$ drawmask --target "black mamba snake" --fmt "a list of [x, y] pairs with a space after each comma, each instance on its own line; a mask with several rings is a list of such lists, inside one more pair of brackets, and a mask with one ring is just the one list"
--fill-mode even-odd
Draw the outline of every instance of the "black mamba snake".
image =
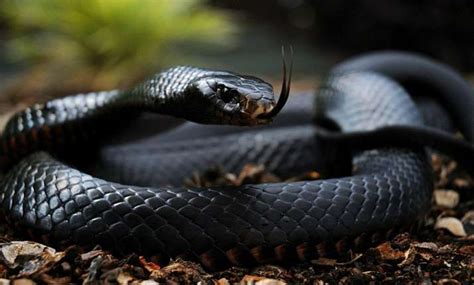
[[[133, 253], [164, 258], [183, 256], [195, 258], [209, 268], [277, 261], [308, 260], [324, 254], [340, 253], [349, 248], [361, 249], [368, 243], [414, 226], [429, 209], [432, 190], [432, 170], [423, 144], [432, 145], [465, 160], [466, 165], [472, 162], [472, 145], [424, 126], [422, 116], [406, 91], [433, 96], [447, 108], [456, 126], [469, 142], [474, 140], [474, 91], [460, 76], [447, 67], [422, 57], [401, 53], [378, 53], [350, 60], [334, 69], [316, 96], [316, 115], [309, 107], [308, 96], [291, 96], [287, 108], [275, 119], [277, 127], [258, 127], [254, 130], [199, 126], [188, 123], [152, 138], [140, 139], [136, 142], [102, 146], [97, 152], [96, 140], [112, 133], [110, 127], [123, 128], [142, 110], [168, 114], [203, 123], [258, 125], [271, 121], [284, 105], [291, 81], [284, 79], [279, 102], [275, 103], [271, 86], [257, 78], [188, 67], [173, 68], [157, 75], [129, 92], [114, 91], [76, 95], [34, 106], [16, 114], [8, 123], [2, 138], [4, 166], [9, 170], [1, 182], [1, 208], [9, 221], [39, 236], [46, 236], [51, 243], [93, 245], [97, 244], [121, 254]], [[194, 170], [203, 170], [214, 164], [219, 164], [234, 172], [247, 162], [264, 163], [274, 173], [291, 175], [306, 169], [316, 169], [326, 174], [351, 176], [323, 180], [230, 187], [201, 188], [162, 186], [179, 183]], [[87, 171], [118, 182], [143, 186], [128, 186], [100, 179], [67, 165], [80, 165]], [[93, 162], [93, 167], [86, 166], [79, 161]], [[42, 150], [47, 151], [67, 162], [62, 162]], [[165, 118], [152, 121], [164, 125]], [[445, 112], [438, 107], [440, 117]]]

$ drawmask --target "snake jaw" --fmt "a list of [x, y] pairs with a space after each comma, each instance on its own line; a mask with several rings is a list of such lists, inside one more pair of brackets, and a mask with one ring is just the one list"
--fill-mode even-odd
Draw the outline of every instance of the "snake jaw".
[[245, 106], [243, 112], [247, 114], [253, 119], [260, 118], [258, 117], [269, 112], [273, 109], [275, 105], [275, 101], [273, 99], [265, 98], [267, 97], [263, 97], [256, 101], [252, 100], [248, 100], [243, 104], [241, 105]]

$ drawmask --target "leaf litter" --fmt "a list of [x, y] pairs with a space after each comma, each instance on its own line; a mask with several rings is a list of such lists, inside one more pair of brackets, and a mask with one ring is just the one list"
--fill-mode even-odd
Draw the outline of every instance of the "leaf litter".
[[[68, 284], [72, 283], [93, 284], [223, 284], [281, 284], [308, 283], [312, 284], [393, 283], [448, 284], [474, 284], [474, 179], [458, 168], [456, 163], [438, 155], [434, 155], [432, 160], [436, 178], [434, 197], [431, 211], [422, 228], [415, 233], [401, 233], [391, 240], [382, 242], [360, 253], [351, 253], [339, 259], [321, 258], [305, 263], [290, 265], [274, 264], [250, 268], [234, 267], [218, 272], [207, 272], [197, 263], [180, 259], [171, 260], [167, 265], [161, 265], [154, 260], [149, 260], [141, 256], [132, 255], [125, 258], [119, 258], [97, 247], [89, 251], [73, 246], [61, 250], [31, 241], [24, 241], [11, 227], [6, 225], [1, 228], [0, 259], [0, 284]], [[218, 167], [201, 174], [196, 173], [184, 183], [194, 186], [227, 185], [240, 185], [248, 183], [268, 183], [281, 181], [278, 177], [266, 171], [263, 165], [246, 165], [239, 174], [227, 173]], [[316, 179], [320, 177], [318, 172], [308, 172], [288, 180]]]

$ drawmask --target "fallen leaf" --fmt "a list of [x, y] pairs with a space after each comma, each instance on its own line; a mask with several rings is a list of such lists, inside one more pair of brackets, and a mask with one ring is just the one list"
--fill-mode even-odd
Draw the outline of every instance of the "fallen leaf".
[[65, 252], [58, 252], [54, 249], [35, 242], [25, 241], [13, 241], [15, 242], [1, 243], [0, 246], [0, 259], [9, 267], [13, 269], [20, 267], [21, 269], [18, 276], [25, 277], [45, 272], [53, 266], [65, 256]]
[[403, 253], [404, 257], [404, 260], [400, 263], [397, 265], [400, 267], [404, 267], [413, 263], [414, 259], [415, 261], [416, 253], [412, 246], [408, 250]]
[[452, 234], [456, 236], [463, 237], [467, 236], [467, 234], [464, 229], [462, 222], [458, 219], [453, 217], [444, 217], [446, 218], [442, 218], [438, 219], [434, 227], [436, 229], [445, 229], [452, 233]]
[[222, 279], [217, 280], [217, 285], [230, 285], [229, 281], [225, 278], [220, 278]]
[[439, 248], [438, 247], [435, 243], [431, 242], [423, 242], [421, 243], [415, 243], [412, 245], [415, 249], [416, 250], [416, 254], [420, 256], [425, 260], [431, 260], [434, 258], [432, 253], [434, 253], [438, 252]]
[[335, 259], [324, 258], [322, 257], [315, 260], [311, 260], [311, 263], [316, 265], [329, 266], [335, 266], [337, 264], [337, 260]]
[[146, 261], [146, 259], [142, 256], [140, 256], [139, 259], [141, 265], [150, 272], [150, 273], [161, 269], [161, 268], [158, 264], [151, 262]]
[[16, 279], [12, 281], [12, 285], [32, 285], [37, 284], [32, 280], [24, 278], [20, 278], [22, 279]]
[[282, 281], [274, 279], [271, 279], [259, 276], [249, 275], [245, 275], [242, 279], [240, 283], [241, 284], [246, 284], [265, 285], [285, 285], [286, 283]]
[[457, 178], [453, 180], [453, 184], [457, 187], [461, 188], [465, 188], [469, 187], [470, 184], [468, 180], [467, 179]]
[[120, 285], [125, 285], [130, 284], [133, 279], [134, 281], [134, 278], [129, 274], [125, 272], [121, 271], [118, 275], [116, 279], [117, 283]]
[[140, 281], [140, 285], [158, 285], [161, 284], [153, 280], [146, 280], [141, 282]]
[[264, 279], [259, 281], [258, 281], [254, 284], [259, 285], [283, 285], [288, 284], [284, 282], [279, 280], [271, 279]]
[[281, 182], [282, 180], [275, 175], [267, 171], [263, 165], [246, 164], [238, 174], [230, 173], [226, 172], [222, 167], [216, 167], [210, 168], [202, 173], [196, 172], [192, 174], [192, 177], [185, 180], [185, 185], [189, 186], [200, 187], [231, 185], [238, 186], [243, 184], [270, 183]]
[[311, 171], [307, 172], [297, 176], [289, 178], [290, 179], [285, 180], [285, 182], [294, 182], [304, 180], [316, 180], [321, 178], [321, 176], [319, 172], [314, 171]]
[[392, 248], [389, 242], [386, 242], [376, 247], [377, 252], [380, 259], [384, 261], [398, 261], [404, 258], [405, 256], [403, 252], [401, 251], [396, 250]]
[[194, 283], [202, 280], [206, 276], [205, 272], [200, 265], [190, 262], [178, 259], [170, 264], [164, 267], [159, 270], [156, 270], [150, 273], [150, 278], [160, 281], [161, 280], [168, 280], [171, 276], [172, 280], [178, 280], [177, 283], [183, 282], [183, 280], [193, 280]]
[[436, 252], [438, 251], [438, 247], [435, 243], [431, 242], [423, 242], [421, 243], [416, 243], [415, 242], [414, 247], [421, 249], [425, 249], [430, 250], [434, 252]]
[[87, 261], [93, 259], [98, 256], [101, 255], [102, 255], [105, 253], [101, 250], [93, 250], [86, 253], [81, 254], [81, 256], [80, 256], [82, 261]]
[[441, 279], [436, 282], [436, 284], [443, 285], [455, 285], [459, 284], [459, 285], [462, 283], [457, 280], [453, 279], [449, 279], [445, 278], [447, 279]]
[[44, 273], [39, 276], [39, 279], [46, 284], [62, 285], [71, 284], [71, 278], [70, 276], [58, 277], [54, 277], [50, 275]]
[[459, 203], [459, 195], [456, 191], [450, 190], [435, 190], [434, 193], [434, 197], [436, 205], [442, 207], [451, 209], [456, 207]]
[[345, 266], [345, 265], [349, 265], [353, 263], [359, 259], [364, 255], [362, 254], [356, 254], [355, 257], [354, 257], [350, 260], [346, 262], [337, 262], [336, 265]]
[[[17, 262], [17, 258], [21, 256], [29, 256], [33, 257], [41, 255], [47, 246], [38, 243], [25, 241], [27, 242], [12, 241], [14, 242], [4, 243], [0, 244], [0, 256], [1, 260], [5, 262], [5, 264], [11, 268], [15, 268], [19, 265]], [[54, 252], [54, 249], [51, 248], [51, 251]]]
[[405, 250], [409, 248], [412, 242], [412, 240], [411, 235], [407, 232], [399, 234], [392, 239], [391, 243], [395, 245], [402, 250]]
[[433, 259], [433, 255], [429, 253], [420, 252], [416, 253], [423, 258], [423, 259], [428, 261]]
[[87, 271], [87, 273], [84, 279], [84, 284], [92, 284], [96, 281], [98, 280], [98, 276], [100, 275], [100, 269], [102, 265], [103, 261], [103, 257], [99, 255], [93, 259]]
[[474, 255], [474, 245], [466, 245], [468, 246], [464, 246], [460, 248], [459, 248], [458, 252], [464, 255], [470, 256], [473, 257]]
[[453, 252], [454, 248], [453, 250], [453, 247], [449, 244], [443, 246], [438, 249], [438, 253], [445, 254]]
[[465, 214], [461, 220], [463, 224], [463, 226], [465, 230], [468, 235], [474, 235], [474, 210], [472, 210], [465, 213]]

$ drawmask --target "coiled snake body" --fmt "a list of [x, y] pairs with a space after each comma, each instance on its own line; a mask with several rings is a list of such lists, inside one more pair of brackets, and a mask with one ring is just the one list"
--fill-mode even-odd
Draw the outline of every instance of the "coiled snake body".
[[[321, 254], [344, 251], [347, 247], [358, 247], [391, 233], [412, 227], [428, 211], [432, 189], [432, 173], [424, 147], [419, 144], [404, 144], [409, 138], [392, 137], [397, 143], [390, 145], [390, 132], [378, 134], [386, 146], [363, 146], [364, 135], [401, 125], [412, 131], [423, 128], [423, 118], [401, 83], [410, 90], [410, 83], [436, 94], [453, 115], [453, 120], [469, 142], [474, 139], [473, 93], [470, 86], [450, 69], [424, 58], [402, 53], [380, 53], [351, 60], [335, 68], [316, 96], [316, 126], [305, 117], [308, 107], [298, 111], [301, 120], [276, 122], [279, 128], [262, 128], [248, 131], [202, 127], [185, 124], [170, 132], [130, 144], [103, 147], [97, 157], [86, 142], [94, 142], [111, 128], [119, 128], [141, 110], [170, 114], [203, 123], [214, 123], [254, 125], [267, 123], [274, 114], [275, 102], [271, 86], [259, 79], [230, 73], [180, 67], [163, 72], [129, 92], [115, 91], [72, 96], [32, 107], [13, 116], [2, 135], [3, 155], [11, 166], [1, 182], [1, 202], [3, 213], [12, 222], [59, 243], [97, 244], [122, 254], [158, 255], [165, 259], [183, 255], [194, 257], [210, 268], [270, 261], [309, 260]], [[233, 172], [247, 162], [264, 163], [274, 172], [284, 174], [314, 167], [324, 173], [342, 175], [353, 172], [348, 176], [323, 180], [230, 187], [201, 188], [160, 186], [164, 184], [176, 184], [193, 170], [201, 170], [218, 163]], [[77, 152], [85, 160], [96, 161], [87, 171], [116, 181], [111, 183], [68, 166], [78, 159], [65, 154]], [[347, 144], [337, 136], [356, 133]], [[44, 152], [37, 150], [45, 150], [68, 160], [67, 164]], [[280, 116], [293, 114], [291, 108]], [[338, 127], [336, 133], [329, 125]]]

